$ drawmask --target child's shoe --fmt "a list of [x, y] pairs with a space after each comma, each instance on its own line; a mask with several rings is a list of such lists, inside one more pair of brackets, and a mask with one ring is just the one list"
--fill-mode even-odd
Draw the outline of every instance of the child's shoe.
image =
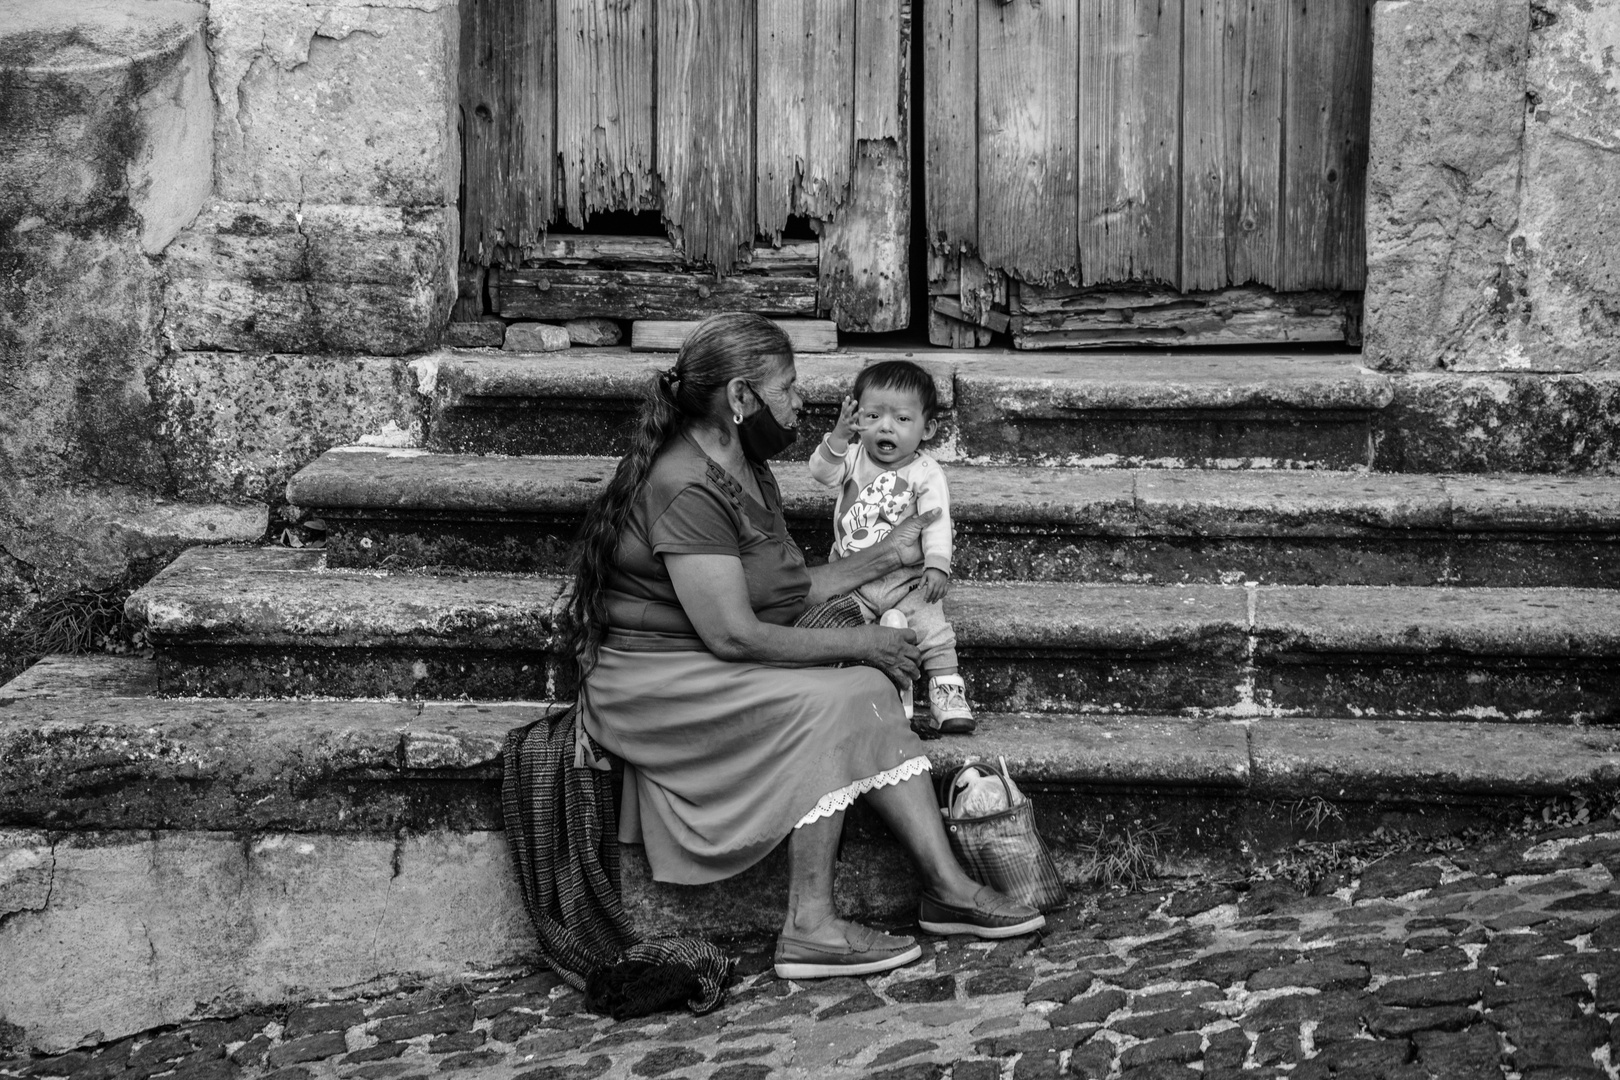
[[[890, 609], [882, 614], [879, 620], [880, 625], [891, 628], [902, 629], [909, 629], [909, 621], [905, 613], [896, 609]], [[909, 686], [900, 690], [900, 697], [905, 717], [908, 721], [912, 721], [914, 717], [914, 701], [913, 688]]]
[[976, 724], [965, 694], [965, 683], [959, 675], [954, 674], [929, 678], [929, 696], [932, 715], [930, 727], [939, 734], [970, 734], [976, 730]]

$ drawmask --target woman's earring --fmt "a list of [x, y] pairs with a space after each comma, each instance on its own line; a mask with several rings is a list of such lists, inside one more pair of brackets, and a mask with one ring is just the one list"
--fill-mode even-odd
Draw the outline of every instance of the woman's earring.
[[744, 419], [741, 413], [734, 413], [733, 421], [737, 425], [741, 425]]

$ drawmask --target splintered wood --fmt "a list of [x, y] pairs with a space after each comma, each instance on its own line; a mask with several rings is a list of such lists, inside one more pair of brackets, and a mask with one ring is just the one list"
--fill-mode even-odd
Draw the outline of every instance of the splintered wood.
[[1029, 349], [1133, 345], [1202, 346], [1267, 343], [1344, 341], [1349, 331], [1353, 302], [1341, 292], [1283, 293], [1260, 287], [1234, 288], [1211, 292], [1183, 292], [1167, 289], [1103, 289], [1066, 286], [1046, 287], [1020, 285], [1013, 303], [1012, 326], [1016, 348]]
[[462, 231], [464, 260], [487, 266], [504, 246], [519, 246], [539, 237], [554, 217], [555, 148], [554, 105], [555, 81], [554, 9], [552, 4], [517, 4], [504, 0], [468, 0], [462, 6], [461, 68], [463, 73], [461, 104], [465, 146], [466, 194]]
[[557, 141], [562, 170], [561, 202], [569, 223], [582, 228], [587, 215], [617, 210], [654, 208], [654, 42], [651, 23], [652, 5], [642, 0], [563, 0], [556, 4], [557, 34], [557, 84], [568, 89], [557, 97]]
[[[1345, 339], [1354, 333], [1360, 299], [1323, 300], [1325, 295], [1359, 291], [1364, 286], [1364, 194], [1371, 85], [1371, 0], [1014, 0], [995, 5], [966, 0], [930, 0], [923, 10], [927, 235], [930, 246], [930, 334], [936, 344], [982, 344], [987, 332], [1008, 324], [1020, 348], [1063, 347], [1132, 342], [1197, 344]], [[1002, 278], [1002, 301], [987, 306], [964, 292], [967, 266]], [[1059, 323], [1043, 307], [1054, 288], [1074, 304]]]
[[[634, 305], [600, 314], [623, 318], [660, 312], [675, 318], [733, 303], [771, 314], [827, 313], [844, 329], [885, 332], [910, 322], [911, 164], [909, 126], [910, 0], [466, 0], [462, 5], [462, 124], [465, 135], [464, 262], [493, 269], [487, 290], [471, 290], [458, 311], [476, 318], [480, 295], [489, 294], [496, 310], [543, 318], [633, 296], [632, 279], [654, 290]], [[546, 267], [532, 257], [558, 219], [584, 230], [597, 214], [656, 211], [681, 263], [651, 270], [605, 262]], [[806, 223], [822, 239], [805, 282], [721, 282], [730, 275], [762, 273], [749, 250], [795, 247]], [[624, 278], [629, 272], [693, 276], [688, 284]], [[589, 300], [590, 272], [600, 270], [600, 298]]]
[[688, 260], [681, 250], [662, 238], [577, 235], [551, 237], [524, 247], [520, 268], [490, 268], [487, 286], [497, 313], [504, 317], [556, 321], [586, 317], [633, 319], [690, 320], [721, 311], [744, 310], [768, 315], [807, 316], [816, 314], [819, 249], [815, 241], [787, 241], [779, 248], [738, 249], [734, 254], [733, 273], [720, 278], [704, 265]]

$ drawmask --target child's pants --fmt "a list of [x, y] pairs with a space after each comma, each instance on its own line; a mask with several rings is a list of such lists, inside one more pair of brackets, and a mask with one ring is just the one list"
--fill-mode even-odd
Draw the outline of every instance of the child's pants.
[[939, 602], [930, 603], [923, 599], [923, 573], [917, 567], [904, 567], [859, 588], [854, 594], [868, 621], [876, 621], [886, 610], [897, 609], [906, 615], [910, 627], [917, 636], [917, 646], [921, 652], [921, 666], [925, 676], [931, 676], [943, 669], [955, 669], [958, 663], [954, 632]]

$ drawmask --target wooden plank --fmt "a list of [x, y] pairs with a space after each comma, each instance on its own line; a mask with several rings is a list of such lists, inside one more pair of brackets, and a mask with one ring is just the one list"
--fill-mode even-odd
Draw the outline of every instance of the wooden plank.
[[1005, 311], [1008, 303], [1008, 279], [1002, 272], [985, 264], [971, 255], [962, 255], [959, 266], [959, 303], [966, 319], [985, 325], [991, 325], [990, 320], [996, 310]]
[[855, 0], [773, 0], [758, 7], [757, 46], [759, 81], [756, 121], [756, 214], [759, 233], [778, 240], [791, 214], [826, 220], [846, 197], [852, 168], [855, 65]]
[[555, 216], [555, 72], [554, 7], [550, 4], [517, 4], [499, 0], [470, 0], [462, 6], [462, 123], [465, 149], [466, 191], [463, 218], [463, 253], [465, 260], [486, 266], [504, 246], [519, 246], [538, 237]]
[[[632, 326], [631, 351], [678, 351], [692, 330], [698, 325], [698, 321], [638, 320]], [[836, 351], [838, 347], [838, 328], [831, 320], [805, 320], [779, 319], [773, 321], [786, 332], [795, 353], [824, 353]]]
[[[690, 262], [681, 250], [665, 237], [584, 234], [552, 235], [525, 247], [522, 252], [524, 267], [549, 266], [584, 268], [690, 271], [701, 268], [702, 264]], [[815, 240], [786, 240], [779, 248], [762, 245], [753, 249], [739, 249], [737, 273], [766, 273], [813, 277], [818, 270], [819, 242]]]
[[[899, 48], [902, 37], [902, 0], [856, 0], [855, 14], [856, 20], [854, 98], [854, 136], [856, 140], [889, 139], [901, 144], [904, 139], [900, 104], [904, 82], [902, 74], [906, 53]], [[906, 3], [905, 20], [909, 24], [910, 3]]]
[[[1072, 276], [1076, 269], [1077, 184], [1076, 69], [1079, 31], [1076, 0], [1044, 0], [1040, 5], [1023, 0], [994, 7], [981, 4], [978, 14], [978, 234], [980, 259], [1026, 281]], [[1099, 107], [1088, 99], [1088, 112]]]
[[1181, 0], [1080, 0], [1079, 59], [1080, 100], [1085, 104], [1079, 112], [1079, 261], [1083, 283], [1142, 281], [1179, 282], [1180, 178]]
[[1370, 117], [1372, 0], [1290, 0], [1285, 97], [1280, 289], [1338, 288], [1360, 290], [1365, 282], [1364, 198]]
[[966, 349], [986, 346], [992, 342], [991, 329], [951, 317], [931, 308], [928, 313], [929, 342], [933, 345], [954, 349]]
[[658, 171], [663, 187], [665, 224], [688, 258], [712, 265], [722, 274], [731, 272], [738, 247], [753, 240], [755, 44], [754, 0], [657, 0], [657, 127]]
[[587, 215], [620, 209], [637, 210], [655, 206], [653, 78], [655, 69], [651, 6], [642, 0], [557, 0], [557, 84], [567, 90], [557, 97], [557, 149], [563, 173], [559, 199], [570, 222], [581, 228]]
[[978, 13], [981, 0], [928, 0], [922, 6], [924, 102], [924, 158], [927, 237], [932, 248], [955, 251], [978, 249]]
[[486, 270], [477, 264], [462, 262], [458, 266], [458, 290], [451, 317], [453, 322], [474, 322], [484, 315]]
[[547, 268], [491, 271], [489, 289], [496, 312], [504, 317], [554, 321], [593, 316], [626, 319], [698, 319], [718, 311], [752, 311], [767, 315], [808, 316], [816, 314], [816, 278], [763, 275], [731, 275], [720, 279], [712, 275], [625, 270]]
[[1046, 290], [1021, 288], [1020, 311], [1010, 322], [1019, 348], [1044, 348], [1094, 344], [1232, 345], [1306, 341], [1345, 341], [1355, 302], [1340, 292], [1286, 293], [1255, 287], [1191, 293], [1160, 289], [1126, 290]]
[[961, 321], [975, 323], [997, 332], [1007, 332], [1010, 328], [1010, 319], [1005, 311], [990, 310], [977, 313], [966, 312], [958, 300], [948, 297], [936, 297], [932, 303], [933, 310], [939, 313]]
[[1188, 0], [1185, 10], [1183, 121], [1182, 289], [1205, 290], [1253, 282], [1274, 285], [1278, 280], [1278, 228], [1283, 70], [1287, 16], [1286, 0]]
[[904, 329], [911, 321], [909, 246], [911, 227], [908, 94], [901, 92], [907, 83], [911, 6], [898, 0], [857, 0], [855, 162], [847, 201], [821, 229], [820, 308], [845, 331], [882, 332]]

